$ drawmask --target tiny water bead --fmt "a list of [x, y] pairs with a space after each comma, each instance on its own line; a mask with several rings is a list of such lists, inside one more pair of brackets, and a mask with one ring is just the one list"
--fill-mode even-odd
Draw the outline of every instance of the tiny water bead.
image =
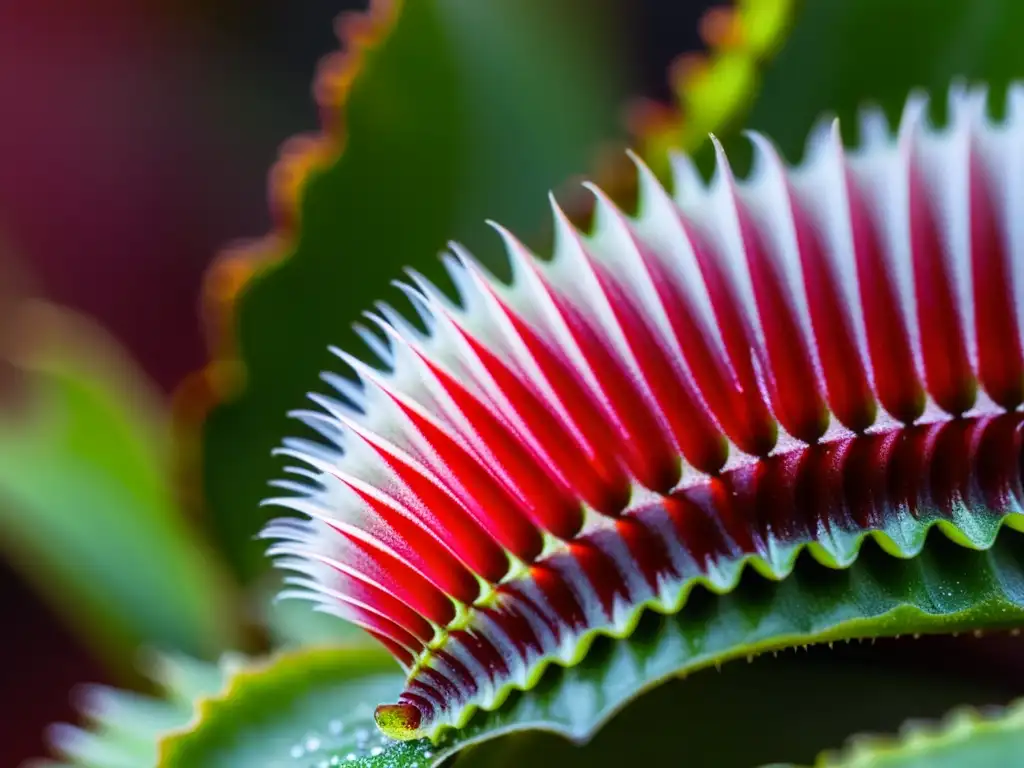
[[399, 742], [387, 737], [377, 729], [364, 723], [371, 723], [364, 713], [352, 721], [344, 721], [339, 718], [332, 718], [326, 722], [322, 731], [309, 731], [287, 751], [293, 762], [281, 762], [280, 766], [293, 765], [298, 761], [307, 768], [330, 768], [353, 763], [378, 768], [386, 768], [390, 761], [402, 757], [403, 753], [397, 753], [392, 750]]

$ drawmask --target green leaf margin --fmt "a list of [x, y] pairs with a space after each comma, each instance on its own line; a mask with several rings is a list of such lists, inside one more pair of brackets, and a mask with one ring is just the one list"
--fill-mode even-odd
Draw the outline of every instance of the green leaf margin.
[[939, 722], [909, 721], [894, 736], [862, 735], [851, 738], [842, 750], [824, 752], [814, 764], [814, 768], [985, 768], [1001, 768], [1018, 764], [1024, 757], [1024, 698], [1004, 707], [994, 707], [983, 710], [971, 707], [961, 707], [952, 711]]

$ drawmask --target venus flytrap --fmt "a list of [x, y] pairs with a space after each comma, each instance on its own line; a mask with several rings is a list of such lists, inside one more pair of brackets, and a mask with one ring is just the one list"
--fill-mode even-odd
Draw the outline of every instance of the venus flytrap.
[[[553, 200], [554, 256], [541, 257], [497, 223], [512, 279], [500, 280], [457, 243], [443, 256], [454, 297], [414, 270], [398, 285], [413, 315], [379, 302], [355, 328], [369, 355], [346, 344], [309, 408], [293, 412], [308, 436], [286, 439], [278, 452], [289, 464], [268, 504], [288, 511], [264, 529], [269, 555], [287, 576], [283, 597], [301, 599], [366, 631], [381, 649], [302, 649], [231, 669], [221, 690], [204, 692], [189, 723], [159, 738], [159, 766], [474, 767], [494, 738], [528, 762], [530, 732], [558, 733], [587, 764], [608, 721], [673, 685], [682, 717], [700, 703], [685, 699], [690, 673], [773, 651], [881, 637], [1016, 630], [1024, 624], [1024, 487], [1021, 482], [1021, 405], [1024, 401], [1024, 237], [1018, 223], [1024, 188], [1024, 86], [992, 100], [983, 87], [952, 86], [943, 125], [932, 124], [925, 95], [912, 92], [895, 127], [876, 109], [862, 109], [856, 145], [843, 147], [838, 122], [825, 118], [811, 131], [802, 163], [789, 166], [766, 136], [750, 133], [754, 170], [737, 177], [717, 140], [715, 174], [707, 184], [685, 154], [675, 154], [668, 186], [633, 155], [640, 203], [628, 215], [594, 184], [594, 227], [580, 230]], [[1021, 743], [1017, 707], [995, 720], [959, 714], [941, 728], [911, 728], [900, 739], [867, 741], [821, 756], [818, 765], [914, 766], [927, 757], [996, 766]], [[345, 163], [308, 174], [314, 185]], [[378, 64], [394, 49], [368, 49]], [[323, 200], [325, 186], [303, 200]], [[793, 67], [784, 50], [778, 68]]]

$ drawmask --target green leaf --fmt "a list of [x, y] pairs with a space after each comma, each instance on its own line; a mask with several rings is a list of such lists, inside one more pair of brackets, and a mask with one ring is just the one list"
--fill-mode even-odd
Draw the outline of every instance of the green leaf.
[[85, 768], [138, 768], [156, 765], [158, 758], [158, 743], [164, 734], [186, 726], [193, 714], [193, 703], [197, 698], [214, 694], [223, 687], [225, 677], [233, 662], [226, 659], [220, 666], [183, 656], [160, 656], [152, 660], [149, 674], [158, 684], [158, 695], [150, 696], [98, 686], [86, 686], [77, 693], [78, 707], [86, 720], [82, 726], [60, 724], [50, 728], [50, 740], [63, 765]]
[[[961, 77], [989, 83], [994, 94], [993, 104], [1002, 104], [1001, 95], [1009, 81], [1024, 72], [1024, 51], [1017, 32], [1024, 23], [1024, 5], [1014, 0], [816, 0], [802, 3], [794, 25], [782, 49], [767, 68], [746, 126], [771, 136], [785, 156], [793, 161], [802, 155], [806, 134], [824, 112], [834, 112], [843, 123], [846, 141], [856, 141], [857, 109], [868, 101], [879, 104], [893, 121], [913, 88], [922, 88], [931, 93], [945, 93], [953, 80]], [[730, 157], [738, 157], [731, 146]]]
[[[384, 752], [385, 739], [373, 727], [373, 703], [400, 690], [403, 680], [390, 656], [377, 649], [332, 649], [299, 650], [237, 671], [218, 694], [197, 702], [198, 722], [166, 737], [160, 746], [160, 768], [215, 768], [328, 764], [330, 753], [351, 764], [358, 764], [354, 756], [349, 762], [348, 755], [365, 754], [374, 763]], [[416, 745], [393, 745], [387, 752], [392, 760], [416, 753]], [[410, 761], [394, 765], [415, 765]]]
[[[250, 540], [263, 521], [257, 510], [268, 479], [278, 473], [269, 453], [289, 427], [284, 413], [302, 404], [311, 372], [327, 367], [329, 343], [352, 348], [355, 337], [348, 327], [407, 265], [415, 265], [434, 277], [441, 275], [436, 253], [451, 238], [461, 239], [485, 255], [499, 247], [482, 221], [496, 217], [524, 232], [538, 231], [546, 216], [545, 191], [588, 168], [597, 142], [616, 135], [620, 66], [606, 41], [601, 5], [512, 0], [425, 0], [395, 4], [397, 17], [366, 33], [361, 64], [339, 79], [352, 82], [344, 103], [324, 105], [330, 119], [344, 126], [344, 138], [332, 135], [296, 165], [297, 209], [284, 215], [298, 227], [267, 246], [278, 265], [260, 270], [242, 290], [230, 328], [237, 333], [245, 388], [211, 413], [203, 429], [203, 479], [216, 534], [248, 577], [263, 567], [262, 548]], [[287, 173], [282, 169], [280, 195], [289, 199]]]
[[84, 319], [46, 305], [26, 303], [18, 315], [19, 329], [28, 341], [14, 363], [25, 379], [25, 402], [21, 411], [0, 415], [0, 547], [8, 559], [83, 632], [111, 662], [123, 668], [140, 642], [199, 654], [217, 654], [229, 640], [228, 583], [213, 557], [178, 514], [169, 478], [168, 439], [160, 408], [146, 381], [107, 336]]
[[939, 723], [913, 721], [907, 722], [896, 737], [862, 735], [852, 739], [842, 751], [821, 754], [814, 768], [960, 768], [965, 765], [974, 768], [997, 768], [1018, 764], [1024, 752], [1024, 699], [1008, 707], [983, 710], [962, 707], [951, 712]]
[[[599, 639], [578, 666], [550, 668], [531, 691], [514, 693], [497, 712], [478, 712], [462, 730], [446, 732], [437, 745], [428, 740], [393, 742], [371, 731], [373, 704], [391, 699], [404, 683], [401, 675], [389, 672], [383, 656], [321, 652], [295, 653], [262, 673], [249, 670], [237, 676], [227, 691], [205, 703], [197, 726], [166, 741], [162, 767], [211, 766], [331, 765], [332, 759], [361, 768], [437, 765], [465, 748], [512, 732], [538, 730], [556, 733], [578, 743], [586, 742], [631, 700], [661, 683], [726, 661], [775, 649], [854, 638], [1015, 626], [1024, 621], [1024, 535], [1007, 528], [987, 552], [963, 548], [937, 533], [916, 559], [894, 558], [871, 541], [847, 570], [826, 567], [805, 553], [790, 577], [775, 583], [749, 568], [734, 591], [720, 596], [698, 587], [681, 612], [670, 617], [647, 612], [634, 633], [625, 640]], [[654, 710], [668, 708], [670, 700], [693, 701], [702, 689], [673, 684], [671, 697], [654, 693]], [[333, 734], [331, 719], [339, 719], [346, 728]], [[657, 728], [643, 737], [656, 738]], [[526, 749], [516, 740], [511, 747]]]
[[158, 684], [155, 697], [97, 686], [84, 687], [77, 698], [85, 722], [82, 726], [58, 725], [51, 728], [51, 742], [64, 765], [86, 768], [139, 768], [158, 765], [206, 766], [278, 766], [308, 763], [328, 745], [369, 751], [383, 739], [374, 731], [371, 701], [396, 693], [403, 680], [390, 656], [377, 648], [334, 647], [326, 650], [309, 648], [260, 660], [226, 654], [217, 665], [181, 655], [158, 655], [150, 661], [146, 673]]

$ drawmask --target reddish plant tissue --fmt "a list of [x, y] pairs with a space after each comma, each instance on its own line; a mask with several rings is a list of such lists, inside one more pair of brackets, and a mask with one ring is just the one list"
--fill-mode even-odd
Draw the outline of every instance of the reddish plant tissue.
[[[1003, 124], [987, 117], [985, 92], [953, 89], [948, 126], [937, 129], [926, 120], [924, 98], [912, 97], [894, 136], [880, 114], [864, 113], [862, 148], [844, 151], [835, 122], [813, 131], [804, 165], [787, 169], [766, 139], [752, 135], [757, 162], [748, 180], [735, 181], [721, 150], [713, 182], [705, 186], [686, 157], [676, 159], [674, 199], [638, 161], [641, 199], [637, 217], [623, 215], [599, 191], [595, 231], [582, 235], [555, 206], [557, 241], [554, 259], [542, 262], [501, 228], [515, 276], [507, 286], [486, 275], [458, 245], [446, 258], [460, 301], [453, 302], [414, 273], [404, 289], [426, 331], [381, 304], [362, 335], [381, 362], [377, 368], [339, 350], [354, 376], [324, 375], [335, 394], [311, 396], [321, 409], [296, 414], [326, 441], [288, 440], [280, 452], [301, 462], [280, 485], [292, 494], [270, 500], [305, 515], [274, 520], [265, 531], [278, 564], [293, 572], [289, 592], [362, 626], [391, 650], [410, 675], [399, 702], [378, 709], [378, 722], [388, 734], [405, 739], [463, 723], [474, 708], [496, 708], [511, 688], [529, 689], [546, 664], [575, 664], [594, 633], [625, 637], [643, 607], [678, 612], [692, 581], [754, 556], [783, 576], [800, 546], [816, 542], [836, 568], [851, 564], [863, 532], [937, 521], [977, 545], [981, 522], [1021, 513], [1019, 406], [1024, 398], [1020, 308], [1024, 307], [1024, 231], [1017, 215], [1024, 200], [1024, 89], [1013, 88]], [[894, 541], [907, 554], [920, 544]]]

